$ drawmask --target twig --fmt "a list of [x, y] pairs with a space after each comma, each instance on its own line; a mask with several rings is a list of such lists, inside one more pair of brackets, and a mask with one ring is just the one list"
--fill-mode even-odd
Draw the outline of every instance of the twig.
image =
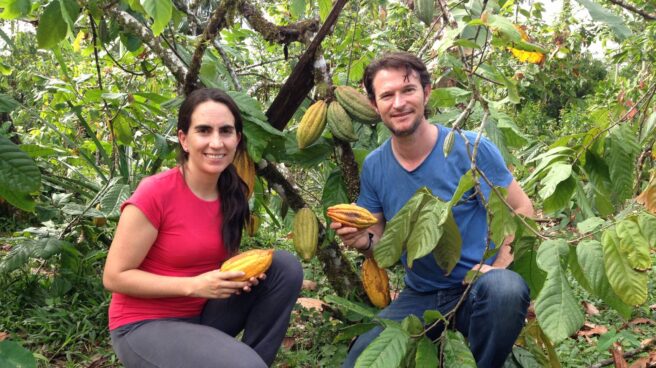
[[[656, 339], [653, 339], [644, 345], [639, 348], [623, 353], [622, 356], [624, 358], [630, 358], [635, 356], [643, 352], [644, 352], [653, 347], [656, 347]], [[603, 367], [608, 366], [614, 363], [613, 358], [609, 358], [592, 365], [588, 368], [599, 368]]]
[[243, 89], [235, 72], [229, 59], [227, 55], [216, 39], [213, 41], [213, 45], [218, 52], [224, 63], [224, 64], [230, 75], [236, 90], [241, 92]]
[[642, 9], [640, 9], [631, 4], [626, 2], [622, 0], [609, 0], [610, 2], [620, 6], [621, 7], [625, 9], [635, 13], [643, 17], [644, 19], [652, 21], [656, 20], [656, 13], [650, 13]]
[[[276, 62], [288, 60], [284, 57], [280, 57], [282, 58], [273, 59], [254, 64], [239, 68], [238, 67], [235, 71], [238, 73], [243, 71], [261, 66], [262, 66]], [[297, 58], [301, 55], [293, 55], [292, 58]]]

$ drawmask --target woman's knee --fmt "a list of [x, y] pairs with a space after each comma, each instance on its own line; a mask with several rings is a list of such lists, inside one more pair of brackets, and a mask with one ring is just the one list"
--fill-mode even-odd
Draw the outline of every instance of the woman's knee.
[[281, 281], [291, 287], [296, 287], [300, 290], [304, 276], [302, 266], [298, 258], [289, 252], [282, 250], [277, 250], [274, 254], [271, 269], [272, 272], [276, 272]]

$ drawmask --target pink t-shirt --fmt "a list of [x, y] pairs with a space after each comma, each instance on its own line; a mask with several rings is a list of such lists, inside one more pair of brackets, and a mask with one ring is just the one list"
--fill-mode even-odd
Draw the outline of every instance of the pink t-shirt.
[[[193, 194], [186, 184], [178, 167], [144, 179], [130, 198], [122, 204], [121, 210], [128, 204], [138, 207], [158, 231], [158, 236], [139, 268], [145, 271], [160, 275], [175, 276], [193, 276], [219, 268], [220, 264], [228, 256], [221, 235], [222, 217], [219, 200], [205, 201]], [[112, 330], [129, 323], [144, 320], [177, 317], [190, 317], [199, 315], [206, 300], [202, 298], [184, 297], [156, 298], [148, 299], [135, 297], [113, 292], [109, 310], [109, 329]]]

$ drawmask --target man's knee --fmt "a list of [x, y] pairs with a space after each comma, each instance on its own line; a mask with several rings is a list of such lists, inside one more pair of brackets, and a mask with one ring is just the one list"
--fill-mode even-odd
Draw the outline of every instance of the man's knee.
[[517, 303], [528, 306], [530, 299], [529, 289], [523, 278], [518, 274], [513, 271], [505, 269], [494, 269], [481, 276], [476, 282], [474, 286], [474, 290], [479, 297], [489, 298], [497, 300], [501, 303]]

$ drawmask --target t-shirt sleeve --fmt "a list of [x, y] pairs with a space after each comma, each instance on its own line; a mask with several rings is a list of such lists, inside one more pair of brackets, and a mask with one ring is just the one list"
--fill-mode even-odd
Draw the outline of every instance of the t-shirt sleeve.
[[373, 176], [374, 171], [372, 162], [370, 159], [366, 159], [363, 166], [360, 176], [360, 193], [357, 202], [358, 205], [367, 209], [373, 213], [382, 213], [383, 211], [380, 201], [373, 186], [375, 180]]
[[150, 177], [142, 180], [135, 191], [121, 206], [121, 212], [128, 205], [134, 205], [142, 212], [156, 229], [159, 229], [162, 216], [162, 197], [159, 193], [157, 182]]
[[[482, 138], [478, 147], [477, 164], [481, 170], [494, 186], [499, 186], [505, 188], [509, 186], [513, 179], [512, 175], [508, 169], [502, 156], [499, 150], [492, 142], [485, 138]], [[482, 179], [481, 181], [481, 188], [486, 199], [488, 199], [491, 189]]]

